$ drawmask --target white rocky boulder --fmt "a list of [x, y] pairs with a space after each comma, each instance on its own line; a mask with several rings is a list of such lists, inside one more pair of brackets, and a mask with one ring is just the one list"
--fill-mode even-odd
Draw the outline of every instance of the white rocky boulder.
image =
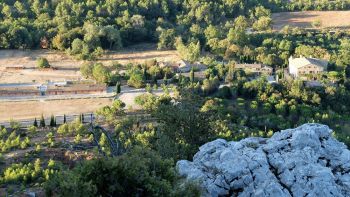
[[274, 134], [270, 139], [260, 138], [247, 138], [238, 142], [228, 142], [222, 139], [215, 140], [204, 145], [199, 148], [199, 152], [194, 155], [193, 162], [182, 160], [177, 162], [177, 169], [180, 175], [184, 177], [188, 180], [197, 181], [203, 188], [203, 196], [257, 196], [261, 197], [265, 196], [274, 197], [302, 196], [313, 197], [350, 196], [350, 152], [344, 144], [334, 139], [331, 135], [331, 131], [327, 126], [318, 124], [306, 124], [297, 128], [285, 130]]

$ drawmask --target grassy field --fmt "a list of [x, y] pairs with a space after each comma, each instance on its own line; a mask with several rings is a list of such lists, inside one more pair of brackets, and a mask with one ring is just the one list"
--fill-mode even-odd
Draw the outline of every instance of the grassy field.
[[34, 101], [5, 102], [0, 102], [0, 121], [9, 121], [11, 118], [16, 119], [30, 119], [35, 117], [40, 118], [42, 113], [45, 116], [55, 115], [70, 114], [76, 114], [94, 112], [98, 109], [106, 105], [110, 105], [112, 103], [112, 99], [108, 98], [98, 98], [96, 99], [82, 99], [60, 100]]
[[288, 25], [292, 27], [313, 28], [312, 22], [319, 21], [321, 25], [317, 28], [330, 28], [335, 27], [333, 28], [350, 29], [350, 11], [305, 11], [303, 12], [289, 12], [275, 13], [272, 15], [273, 23], [273, 30], [281, 30], [284, 26]]
[[[48, 80], [53, 81], [76, 80], [82, 79], [79, 69], [81, 65], [84, 61], [80, 61], [76, 60], [62, 52], [45, 50], [0, 50], [0, 83], [29, 83], [34, 81], [41, 83], [45, 82]], [[160, 51], [156, 50], [155, 46], [151, 44], [143, 44], [127, 48], [121, 52], [115, 51], [108, 52], [97, 61], [106, 64], [104, 65], [109, 65], [113, 62], [118, 62], [122, 64], [133, 63], [142, 63], [147, 60], [156, 59], [159, 61], [175, 61], [179, 60], [177, 52], [173, 50], [165, 51]], [[40, 57], [45, 57], [53, 67], [57, 68], [57, 70], [41, 71], [34, 69], [36, 65], [36, 60]], [[23, 66], [27, 69], [19, 70], [7, 70], [6, 67], [13, 67], [16, 66]]]

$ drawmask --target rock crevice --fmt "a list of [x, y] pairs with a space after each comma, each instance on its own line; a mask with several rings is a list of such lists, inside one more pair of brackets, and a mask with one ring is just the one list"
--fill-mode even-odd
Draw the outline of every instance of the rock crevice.
[[350, 152], [344, 144], [334, 139], [331, 134], [331, 130], [327, 126], [318, 124], [306, 124], [297, 128], [285, 130], [275, 133], [270, 139], [258, 138], [247, 138], [238, 142], [228, 142], [222, 139], [219, 139], [201, 146], [199, 152], [195, 154], [192, 162], [183, 160], [177, 162], [177, 167], [179, 174], [189, 180], [198, 181], [203, 188], [203, 196], [274, 196], [278, 197], [301, 196], [350, 196]]

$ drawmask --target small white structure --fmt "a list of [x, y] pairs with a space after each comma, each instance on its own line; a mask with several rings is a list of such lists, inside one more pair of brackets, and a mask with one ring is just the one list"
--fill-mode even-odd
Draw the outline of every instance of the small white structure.
[[312, 58], [311, 57], [309, 58], [304, 57], [294, 58], [291, 56], [289, 59], [289, 72], [292, 76], [297, 77], [304, 75], [311, 74], [318, 74], [323, 72], [327, 70], [328, 62], [328, 61], [320, 59]]

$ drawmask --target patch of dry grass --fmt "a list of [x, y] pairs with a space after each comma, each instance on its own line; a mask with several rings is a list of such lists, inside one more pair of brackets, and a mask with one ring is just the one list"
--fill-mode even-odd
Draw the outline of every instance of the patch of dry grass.
[[292, 27], [310, 28], [314, 28], [313, 26], [313, 22], [318, 21], [320, 22], [320, 28], [332, 28], [330, 27], [345, 29], [349, 29], [350, 25], [350, 11], [305, 11], [301, 12], [288, 12], [276, 13], [272, 14], [273, 24], [273, 30], [281, 30], [284, 26], [288, 25]]
[[46, 116], [54, 115], [71, 114], [76, 114], [94, 112], [98, 109], [104, 106], [112, 104], [112, 99], [108, 98], [96, 98], [94, 99], [80, 99], [58, 100], [36, 101], [30, 101], [8, 102], [0, 102], [0, 121], [9, 121], [11, 118], [16, 119], [30, 119], [35, 117], [40, 118], [41, 114], [43, 114]]

